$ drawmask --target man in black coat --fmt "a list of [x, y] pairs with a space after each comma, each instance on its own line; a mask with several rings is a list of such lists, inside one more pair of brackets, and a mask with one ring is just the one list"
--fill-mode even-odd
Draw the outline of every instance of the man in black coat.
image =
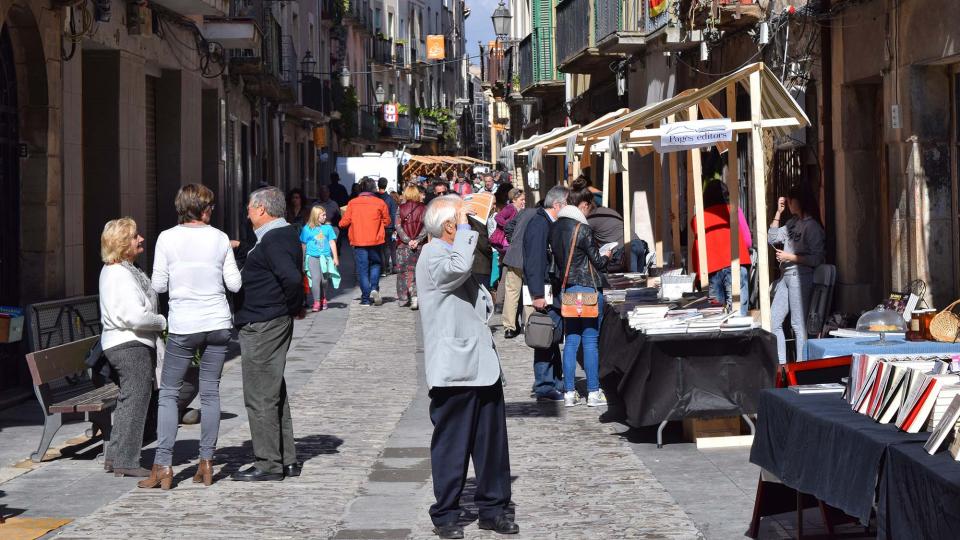
[[[557, 214], [567, 203], [569, 190], [562, 186], [555, 186], [549, 190], [543, 201], [543, 205], [526, 225], [523, 236], [523, 276], [531, 297], [533, 309], [549, 314], [555, 326], [561, 324], [559, 309], [559, 284], [549, 247], [550, 230], [557, 218]], [[548, 348], [534, 350], [534, 389], [538, 401], [563, 401], [563, 393], [560, 349], [557, 343]], [[546, 285], [552, 288], [552, 301], [548, 302], [546, 298]]]
[[234, 323], [238, 326], [241, 351], [244, 398], [249, 420], [255, 462], [252, 466], [233, 475], [233, 480], [248, 481], [281, 480], [286, 476], [299, 476], [300, 468], [296, 454], [291, 416], [284, 376], [286, 357], [292, 338], [294, 316], [301, 316], [304, 293], [302, 283], [302, 254], [298, 230], [284, 219], [286, 209], [284, 193], [275, 187], [258, 189], [250, 195], [247, 212], [258, 242], [250, 249], [241, 273], [244, 293], [242, 303], [234, 317]]

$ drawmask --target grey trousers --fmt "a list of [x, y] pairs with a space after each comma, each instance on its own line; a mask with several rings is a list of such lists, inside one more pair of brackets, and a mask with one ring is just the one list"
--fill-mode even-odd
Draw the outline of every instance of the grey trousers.
[[112, 367], [118, 373], [120, 391], [113, 417], [112, 435], [104, 453], [104, 459], [113, 461], [113, 468], [140, 468], [140, 452], [142, 447], [144, 428], [153, 389], [156, 349], [135, 341], [121, 344], [105, 350], [104, 353]]
[[201, 403], [201, 423], [200, 458], [212, 460], [217, 441], [220, 422], [220, 398], [219, 391], [220, 379], [230, 339], [230, 330], [224, 329], [190, 334], [169, 334], [162, 369], [159, 394], [157, 433], [157, 446], [154, 463], [167, 466], [172, 465], [173, 449], [177, 435], [179, 420], [178, 400], [185, 375], [193, 360], [195, 352], [205, 347], [200, 361], [199, 388]]
[[309, 267], [311, 278], [311, 286], [314, 302], [321, 302], [325, 297], [325, 278], [320, 267], [320, 259], [316, 257], [308, 256], [307, 260]]
[[806, 359], [806, 348], [807, 335], [805, 323], [812, 292], [813, 278], [812, 272], [794, 273], [783, 275], [776, 285], [771, 306], [771, 323], [777, 342], [778, 359], [781, 364], [786, 364], [786, 346], [783, 324], [789, 312], [791, 326], [795, 335], [796, 355], [796, 361], [802, 361]]
[[282, 467], [297, 462], [291, 415], [284, 377], [286, 357], [292, 338], [293, 322], [291, 317], [285, 316], [263, 322], [249, 323], [242, 326], [239, 333], [242, 361], [244, 399], [250, 425], [252, 444], [255, 460], [254, 464], [259, 470], [269, 473], [282, 473]]

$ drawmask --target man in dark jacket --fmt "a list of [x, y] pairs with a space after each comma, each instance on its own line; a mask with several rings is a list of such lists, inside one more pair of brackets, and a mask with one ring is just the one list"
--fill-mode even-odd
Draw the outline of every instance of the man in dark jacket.
[[397, 206], [396, 202], [391, 195], [387, 192], [388, 181], [385, 177], [380, 177], [377, 182], [378, 190], [378, 195], [388, 207], [388, 212], [391, 218], [390, 224], [385, 227], [385, 241], [381, 249], [381, 257], [384, 276], [394, 273], [396, 268], [396, 244], [395, 239]]
[[471, 217], [469, 220], [469, 224], [472, 230], [478, 233], [478, 238], [476, 246], [472, 268], [472, 272], [474, 276], [483, 286], [489, 290], [491, 278], [493, 257], [493, 249], [489, 241], [486, 225]]
[[267, 187], [251, 193], [247, 210], [257, 241], [248, 254], [241, 274], [244, 293], [242, 303], [233, 320], [238, 327], [241, 350], [244, 398], [249, 420], [255, 462], [252, 466], [233, 475], [233, 480], [248, 481], [281, 480], [286, 476], [299, 476], [301, 467], [297, 461], [291, 417], [284, 377], [286, 358], [293, 332], [293, 317], [301, 313], [304, 294], [302, 283], [302, 255], [298, 229], [283, 218], [286, 209], [284, 193], [275, 187]]
[[344, 186], [340, 182], [340, 175], [336, 172], [330, 173], [330, 198], [335, 201], [339, 207], [347, 206], [346, 205], [350, 197], [348, 192]]
[[[566, 205], [569, 190], [562, 186], [555, 186], [549, 190], [544, 199], [544, 204], [528, 222], [523, 234], [523, 277], [532, 300], [532, 309], [548, 313], [556, 326], [562, 323], [559, 310], [559, 285], [549, 248], [550, 230], [560, 210]], [[548, 349], [534, 349], [534, 388], [538, 401], [563, 401], [561, 366], [561, 357], [558, 344], [554, 344]], [[547, 285], [551, 285], [552, 299], [548, 302], [546, 292]]]

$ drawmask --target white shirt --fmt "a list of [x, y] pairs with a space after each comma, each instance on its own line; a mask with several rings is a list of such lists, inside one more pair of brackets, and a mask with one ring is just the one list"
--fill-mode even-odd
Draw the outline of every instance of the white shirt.
[[99, 300], [102, 327], [101, 342], [103, 350], [131, 341], [137, 341], [153, 348], [159, 333], [166, 327], [166, 321], [162, 315], [157, 314], [156, 294], [144, 290], [129, 269], [120, 264], [112, 264], [103, 266], [99, 279]]
[[162, 232], [157, 239], [152, 280], [153, 289], [158, 293], [169, 292], [169, 333], [174, 334], [190, 334], [225, 329], [232, 327], [232, 317], [225, 294], [225, 286], [232, 292], [238, 292], [241, 286], [241, 278], [227, 234], [211, 226], [180, 225]]

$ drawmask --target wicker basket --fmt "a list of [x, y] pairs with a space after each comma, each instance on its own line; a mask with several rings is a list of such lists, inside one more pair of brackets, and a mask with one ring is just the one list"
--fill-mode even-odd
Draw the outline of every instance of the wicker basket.
[[935, 315], [930, 323], [930, 332], [934, 339], [940, 342], [955, 342], [960, 341], [960, 316], [954, 310], [960, 304], [960, 300], [957, 300]]

